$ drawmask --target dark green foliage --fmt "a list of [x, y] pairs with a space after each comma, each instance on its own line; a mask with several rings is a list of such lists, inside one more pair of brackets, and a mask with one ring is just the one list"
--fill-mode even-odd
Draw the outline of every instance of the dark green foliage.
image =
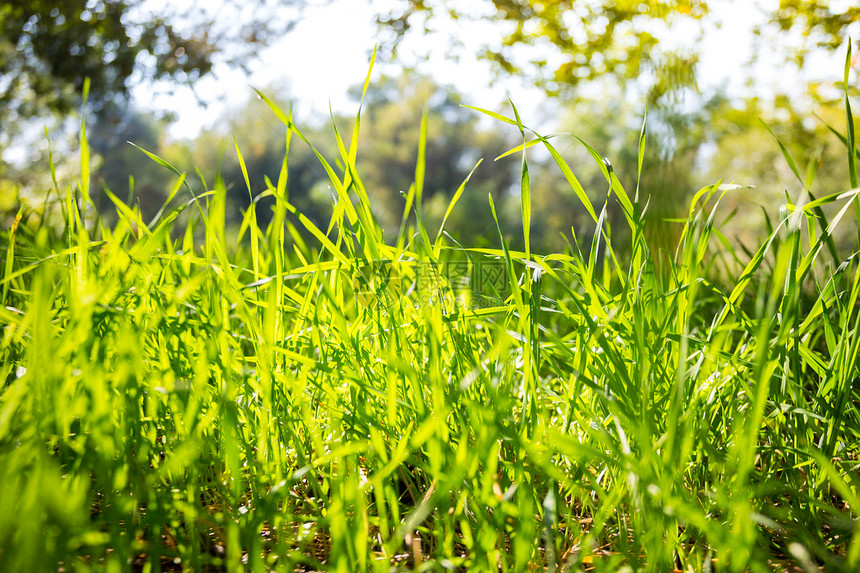
[[[125, 95], [136, 71], [142, 76], [138, 80], [170, 79], [183, 83], [189, 83], [210, 72], [216, 59], [228, 46], [235, 52], [229, 57], [239, 63], [275, 34], [284, 32], [293, 22], [273, 18], [274, 7], [265, 0], [243, 5], [244, 11], [226, 27], [209, 22], [206, 11], [180, 11], [173, 7], [161, 14], [152, 14], [142, 0], [17, 0], [0, 5], [0, 105], [0, 119], [7, 120], [10, 112], [17, 118], [29, 118], [52, 110], [68, 114], [79, 102], [84, 78], [91, 78], [90, 101], [98, 109], [105, 103]], [[227, 13], [236, 6], [226, 1], [221, 9]]]

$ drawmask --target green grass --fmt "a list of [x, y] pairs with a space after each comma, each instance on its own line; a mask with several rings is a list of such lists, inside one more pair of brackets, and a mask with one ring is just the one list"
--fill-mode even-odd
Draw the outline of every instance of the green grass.
[[[185, 201], [148, 222], [116, 198], [117, 224], [94, 219], [85, 152], [79, 181], [53, 192], [62, 199], [63, 233], [15, 224], [0, 236], [4, 259], [0, 319], [0, 569], [8, 571], [86, 570], [473, 571], [681, 571], [857, 570], [860, 565], [858, 471], [860, 376], [860, 263], [856, 251], [841, 259], [829, 235], [859, 204], [855, 168], [847, 192], [815, 199], [805, 191], [752, 257], [739, 257], [715, 226], [719, 201], [731, 188], [714, 184], [695, 195], [676, 252], [652, 249], [646, 197], [626, 191], [597, 152], [589, 149], [606, 176], [607, 202], [620, 202], [626, 244], [614, 244], [605, 205], [593, 205], [550, 141], [524, 128], [518, 114], [497, 117], [522, 131], [522, 203], [525, 252], [510, 251], [500, 228], [497, 249], [471, 249], [422, 224], [422, 152], [398, 238], [385, 242], [356, 167], [358, 116], [348, 142], [335, 130], [340, 156], [330, 161], [318, 155], [338, 199], [328, 228], [318, 228], [289, 204], [289, 148], [305, 138], [288, 113], [271, 107], [288, 128], [283, 170], [262, 194], [275, 197], [273, 223], [259, 230], [253, 201], [238, 235], [224, 228], [225, 190], [220, 180], [197, 195], [181, 173], [171, 194]], [[546, 256], [531, 252], [529, 172], [524, 151], [535, 144], [547, 148], [594, 219], [593, 243]], [[842, 136], [852, 165], [856, 157], [852, 130]], [[804, 190], [812, 188], [814, 168], [803, 178], [788, 156]], [[472, 278], [471, 291], [452, 281], [464, 273]], [[840, 209], [829, 222], [820, 208], [828, 203]]]

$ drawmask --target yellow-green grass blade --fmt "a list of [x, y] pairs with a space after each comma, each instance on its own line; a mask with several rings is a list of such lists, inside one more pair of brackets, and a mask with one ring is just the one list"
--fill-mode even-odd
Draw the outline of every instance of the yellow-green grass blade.
[[433, 248], [433, 256], [438, 259], [440, 255], [442, 246], [441, 240], [445, 225], [456, 204], [459, 200], [464, 191], [467, 184], [475, 172], [482, 162], [484, 158], [480, 158], [453, 195], [446, 210], [446, 211], [437, 233]]

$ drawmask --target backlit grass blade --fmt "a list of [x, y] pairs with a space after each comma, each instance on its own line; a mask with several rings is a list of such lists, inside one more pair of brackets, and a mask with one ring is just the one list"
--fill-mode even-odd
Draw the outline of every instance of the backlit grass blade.
[[633, 207], [626, 192], [621, 185], [619, 180], [609, 170], [603, 158], [584, 140], [577, 135], [572, 136], [577, 139], [586, 149], [603, 174], [621, 205], [625, 215], [632, 227], [634, 224], [632, 219], [633, 215]]
[[594, 221], [597, 222], [598, 218], [590, 199], [581, 184], [568, 165], [554, 147], [545, 139], [543, 142], [546, 148], [550, 153], [560, 170], [578, 198]]
[[789, 151], [767, 124], [761, 119], [760, 122], [776, 141], [779, 146], [786, 163], [799, 182], [803, 185], [804, 184], [804, 180], [799, 171]]
[[638, 205], [640, 198], [640, 189], [645, 152], [645, 143], [647, 120], [647, 109], [643, 116], [642, 125], [638, 140], [637, 169], [637, 181], [636, 190], [634, 196], [634, 203]]
[[420, 214], [422, 208], [425, 172], [426, 166], [427, 127], [429, 113], [429, 107], [426, 103], [423, 109], [419, 131], [418, 151], [414, 179], [414, 193], [416, 209]]
[[371, 76], [375, 61], [377, 52], [377, 47], [375, 44], [370, 60], [366, 77], [363, 85], [361, 98], [355, 120], [351, 138], [350, 151], [350, 164], [355, 165], [358, 149], [358, 141], [361, 113], [370, 83]]
[[[358, 221], [361, 232], [362, 245], [368, 253], [368, 260], [375, 260], [379, 258], [378, 246], [380, 231], [379, 227], [375, 220], [370, 204], [370, 200], [358, 174], [353, 151], [347, 151], [336, 125], [333, 113], [331, 113], [332, 127], [344, 167], [344, 175], [342, 188], [348, 190], [354, 190], [359, 199], [359, 207], [357, 211]], [[332, 219], [332, 225], [339, 219], [335, 215]], [[354, 130], [358, 128], [358, 123], [356, 123]], [[354, 140], [352, 145], [356, 145]]]
[[2, 293], [0, 293], [0, 302], [5, 306], [11, 303], [8, 299], [9, 289], [12, 281], [8, 278], [12, 275], [15, 258], [15, 235], [22, 218], [23, 212], [23, 206], [18, 211], [12, 224], [9, 232], [8, 245], [5, 260], [2, 285]]
[[108, 189], [104, 188], [105, 193], [117, 209], [117, 211], [123, 219], [124, 219], [129, 223], [130, 227], [136, 227], [144, 233], [151, 234], [147, 225], [141, 220], [140, 215], [128, 207], [122, 200], [117, 197]]
[[[238, 161], [249, 197], [249, 206], [243, 218], [242, 228], [249, 228], [249, 237], [251, 244], [252, 268], [256, 280], [260, 278], [260, 268], [258, 236], [258, 226], [256, 210], [256, 203], [244, 159], [235, 136], [234, 135], [233, 139]], [[239, 239], [241, 242], [242, 233], [240, 228]]]
[[442, 246], [441, 242], [441, 238], [444, 230], [445, 224], [464, 191], [467, 184], [476, 170], [481, 164], [484, 158], [480, 158], [477, 162], [452, 197], [447, 208], [444, 216], [437, 233], [433, 248], [433, 252], [434, 258], [439, 258]]
[[156, 163], [169, 170], [178, 176], [183, 178], [183, 182], [187, 190], [188, 189], [192, 196], [196, 196], [188, 183], [184, 178], [184, 173], [159, 156], [144, 149], [129, 140], [127, 143], [140, 150]]
[[500, 226], [496, 212], [495, 203], [491, 194], [488, 194], [488, 200], [493, 218], [502, 244], [506, 270], [507, 274], [508, 284], [512, 292], [511, 296], [515, 305], [515, 307], [521, 317], [525, 315], [525, 311], [522, 298], [521, 288], [516, 279], [516, 274], [513, 265], [512, 258]]
[[[186, 175], [182, 174], [171, 189], [158, 211], [148, 225], [148, 227], [153, 227], [158, 223], [168, 207], [184, 184]], [[205, 182], [204, 187], [205, 189]]]
[[543, 137], [537, 137], [515, 147], [501, 154], [494, 159], [494, 161], [498, 161], [498, 160], [513, 154], [521, 152], [542, 142], [556, 136], [554, 135], [550, 135]]
[[518, 122], [514, 119], [508, 118], [497, 113], [478, 107], [467, 105], [463, 105], [461, 106], [487, 115], [493, 118], [503, 122], [514, 126], [518, 126]]
[[523, 140], [523, 147], [521, 167], [520, 192], [524, 246], [527, 259], [531, 258], [530, 238], [531, 224], [531, 192], [528, 168], [525, 145], [526, 141], [525, 129], [521, 122], [519, 114], [512, 100], [510, 103], [519, 129]]
[[849, 40], [848, 45], [844, 69], [844, 78], [843, 82], [845, 93], [846, 126], [846, 145], [848, 154], [849, 172], [849, 179], [852, 189], [860, 186], [858, 181], [857, 160], [855, 151], [856, 147], [855, 139], [854, 118], [851, 110], [850, 99], [848, 94], [849, 82], [849, 74], [851, 67], [851, 59], [852, 48]]
[[334, 170], [325, 158], [310, 142], [301, 131], [294, 123], [289, 115], [285, 114], [280, 108], [260, 91], [255, 89], [255, 91], [258, 95], [284, 124], [287, 128], [292, 131], [305, 143], [309, 146], [314, 153], [326, 172], [337, 194], [340, 208], [344, 209], [349, 219], [350, 224], [354, 224], [358, 221], [358, 216], [353, 206], [348, 194], [348, 190], [344, 188], [342, 181], [336, 174]]
[[87, 208], [90, 202], [90, 157], [89, 146], [86, 134], [86, 107], [90, 85], [90, 80], [87, 76], [83, 81], [82, 95], [80, 133], [79, 143], [80, 147], [80, 189], [82, 196], [82, 216], [86, 215]]
[[344, 264], [349, 264], [349, 260], [340, 249], [336, 247], [326, 235], [308, 218], [289, 203], [285, 203], [287, 210], [296, 217], [305, 227], [326, 249], [330, 253], [339, 261]]
[[551, 155], [577, 197], [596, 223], [597, 216], [590, 200], [581, 184], [565, 161], [554, 147], [549, 142], [550, 139], [558, 135], [541, 136], [535, 133], [536, 138], [513, 148], [498, 156], [495, 160], [498, 160], [507, 156], [527, 149], [542, 142]]
[[[815, 115], [827, 128], [830, 132], [838, 138], [847, 149], [845, 150], [850, 150], [850, 147], [848, 147], [848, 140], [846, 136], [841, 133], [834, 127], [826, 121], [819, 116]], [[855, 159], [860, 156], [860, 149], [857, 148], [855, 143], [854, 153]]]

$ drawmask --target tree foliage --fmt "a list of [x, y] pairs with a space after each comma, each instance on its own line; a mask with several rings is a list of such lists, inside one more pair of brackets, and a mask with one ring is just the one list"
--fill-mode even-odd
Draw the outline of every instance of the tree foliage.
[[441, 222], [451, 198], [478, 162], [483, 162], [474, 172], [456, 210], [446, 226], [464, 240], [470, 242], [485, 232], [493, 236], [495, 232], [487, 203], [487, 193], [501, 194], [513, 187], [515, 181], [510, 162], [493, 163], [493, 159], [517, 144], [517, 140], [495, 127], [486, 127], [479, 124], [479, 114], [460, 105], [463, 96], [453, 89], [435, 84], [430, 78], [407, 73], [397, 78], [382, 78], [374, 83], [367, 95], [360, 134], [358, 165], [384, 226], [395, 231], [400, 222], [405, 200], [401, 194], [408, 190], [415, 177], [415, 165], [419, 144], [419, 127], [425, 106], [427, 114], [427, 142], [425, 152], [425, 175], [423, 185], [423, 204], [427, 223], [432, 226]]
[[[145, 157], [140, 150], [127, 143], [132, 142], [139, 147], [162, 153], [166, 135], [167, 120], [155, 118], [131, 107], [112, 106], [99, 120], [87, 126], [87, 136], [91, 151], [97, 158], [94, 162], [93, 179], [101, 190], [106, 189], [131, 204], [139, 206], [144, 217], [149, 220], [156, 214], [170, 191], [175, 178], [172, 173]], [[115, 209], [104, 193], [98, 193], [97, 204], [103, 213], [113, 213]]]
[[[701, 0], [487, 0], [471, 6], [469, 13], [436, 0], [402, 0], [398, 8], [381, 15], [378, 20], [383, 28], [394, 32], [394, 46], [418, 21], [426, 16], [425, 25], [443, 13], [461, 23], [474, 17], [476, 5], [486, 8], [481, 18], [493, 17], [499, 24], [502, 40], [500, 44], [485, 45], [485, 55], [505, 73], [525, 75], [551, 95], [575, 95], [580, 84], [609, 74], [625, 82], [644, 75], [650, 78], [650, 103], [659, 103], [662, 97], [676, 89], [695, 86], [698, 57], [695, 45], [669, 48], [660, 45], [661, 41], [681, 31], [697, 30], [699, 40], [702, 36], [704, 23], [714, 16], [707, 1]], [[860, 21], [860, 8], [850, 7], [842, 11], [835, 11], [824, 0], [780, 0], [778, 8], [770, 7], [768, 23], [783, 31], [798, 30], [806, 40], [791, 54], [800, 64], [811, 45], [833, 49], [844, 43], [849, 25]]]
[[[27, 118], [44, 113], [46, 109], [65, 113], [78, 102], [84, 78], [91, 79], [90, 100], [98, 110], [103, 103], [124, 95], [133, 81], [167, 79], [188, 84], [209, 73], [219, 59], [233, 63], [243, 63], [275, 34], [285, 32], [296, 20], [284, 18], [283, 8], [274, 0], [255, 0], [251, 9], [245, 4], [228, 0], [220, 5], [218, 18], [204, 10], [169, 8], [153, 14], [146, 0], [18, 0], [0, 4], [0, 119], [5, 113], [13, 118]], [[298, 1], [289, 1], [282, 5], [299, 5]]]
[[[837, 49], [845, 44], [847, 29], [852, 24], [860, 21], [860, 7], [854, 6], [846, 7], [844, 11], [834, 11], [829, 0], [780, 0], [778, 9], [771, 14], [770, 22], [778, 25], [783, 32], [798, 28], [806, 38], [812, 38], [816, 46], [831, 49]], [[799, 53], [803, 56], [806, 52], [806, 48]]]

